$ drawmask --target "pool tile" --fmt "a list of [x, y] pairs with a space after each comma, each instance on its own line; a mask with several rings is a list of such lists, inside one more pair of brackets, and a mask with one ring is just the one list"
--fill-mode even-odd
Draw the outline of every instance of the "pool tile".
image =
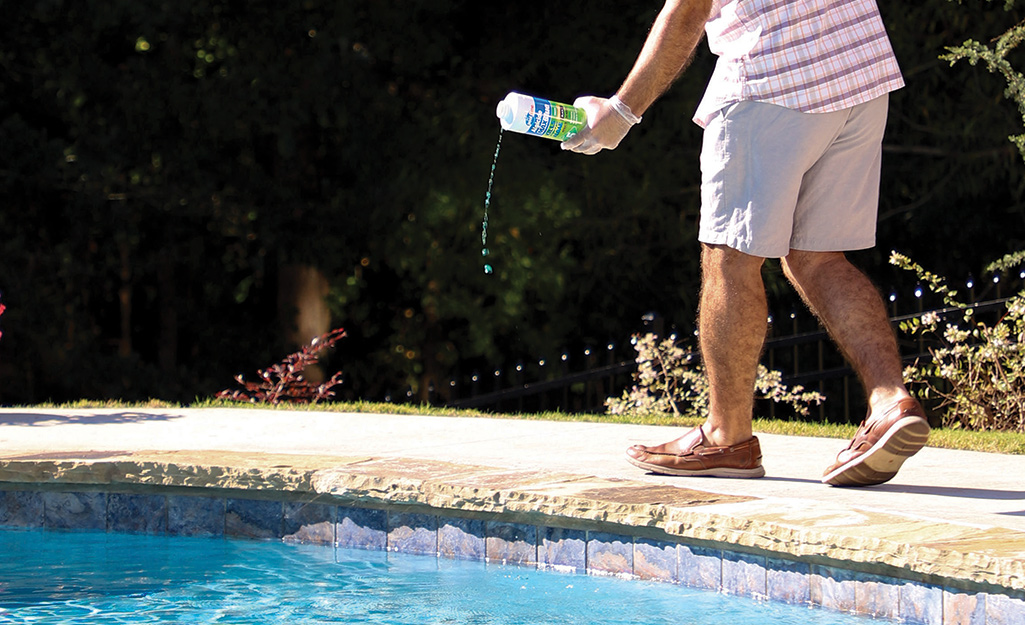
[[149, 533], [154, 534], [165, 533], [167, 529], [167, 501], [166, 496], [118, 493], [110, 493], [108, 497], [107, 510], [107, 529], [113, 531], [135, 533]]
[[169, 495], [167, 499], [167, 530], [169, 534], [188, 536], [223, 536], [225, 524], [225, 500], [220, 498], [196, 497], [189, 496]]
[[362, 508], [339, 507], [336, 511], [335, 539], [337, 547], [346, 548], [353, 548], [383, 551], [387, 549], [388, 527], [387, 511], [381, 510]]
[[1025, 625], [1025, 595], [975, 593], [788, 560], [612, 534], [493, 521], [472, 520], [293, 502], [115, 493], [0, 491], [0, 526], [70, 529], [107, 529], [112, 531], [190, 535], [281, 537], [294, 542], [315, 542], [368, 549], [384, 549], [449, 557], [523, 564], [540, 564], [603, 573], [632, 573], [640, 578], [679, 582], [686, 585], [799, 604], [810, 603], [832, 609], [922, 625]]
[[683, 585], [710, 590], [719, 591], [722, 585], [722, 551], [718, 549], [713, 549], [680, 544], [678, 548], [679, 580]]
[[44, 505], [41, 493], [34, 491], [0, 491], [0, 525], [14, 527], [39, 528], [44, 526]]
[[586, 531], [552, 527], [543, 527], [541, 531], [541, 539], [538, 554], [539, 563], [546, 567], [582, 572], [586, 570], [587, 556], [587, 536]]
[[225, 504], [225, 535], [231, 537], [239, 537], [261, 539], [274, 539], [282, 537], [283, 503], [278, 501], [239, 499], [226, 499]]
[[894, 620], [900, 616], [900, 583], [896, 579], [859, 573], [855, 573], [855, 609], [857, 613], [883, 619]]
[[436, 555], [438, 551], [438, 520], [436, 516], [418, 513], [410, 513], [388, 512], [388, 532], [387, 547], [388, 551], [424, 555]]
[[587, 547], [587, 568], [588, 572], [624, 575], [632, 575], [634, 566], [633, 539], [627, 536], [598, 532], [589, 532]]
[[766, 557], [724, 550], [722, 562], [722, 590], [727, 593], [746, 597], [763, 598], [767, 596], [767, 580]]
[[856, 597], [857, 585], [853, 572], [820, 565], [812, 565], [810, 580], [810, 591], [812, 604], [833, 610], [844, 612], [854, 612], [856, 608]]
[[811, 568], [809, 564], [791, 560], [775, 558], [768, 558], [766, 564], [766, 593], [769, 599], [786, 603], [803, 605], [811, 602], [810, 582], [809, 580]]
[[634, 544], [634, 563], [633, 572], [638, 578], [670, 582], [675, 582], [679, 580], [677, 544], [671, 542], [654, 540], [643, 538], [636, 538]]
[[1002, 594], [986, 594], [986, 625], [1025, 625], [1025, 601], [1020, 597], [1014, 597]]
[[485, 537], [485, 522], [481, 520], [443, 517], [438, 520], [438, 552], [442, 557], [458, 559], [481, 561], [485, 559], [486, 546]]
[[335, 515], [336, 507], [324, 504], [317, 504], [301, 502], [285, 502], [283, 508], [283, 540], [296, 543], [330, 545], [335, 544], [335, 530], [336, 522]]
[[899, 618], [905, 622], [921, 625], [943, 625], [943, 591], [941, 587], [933, 585], [908, 581], [900, 583], [900, 602]]
[[972, 593], [949, 589], [945, 589], [943, 603], [943, 625], [986, 625], [986, 595], [982, 593]]
[[52, 529], [106, 529], [106, 493], [44, 492], [42, 496], [44, 507], [44, 519], [45, 527]]
[[501, 521], [489, 521], [486, 525], [486, 557], [488, 562], [508, 564], [534, 565], [538, 564], [538, 549], [537, 544], [538, 530], [535, 526]]

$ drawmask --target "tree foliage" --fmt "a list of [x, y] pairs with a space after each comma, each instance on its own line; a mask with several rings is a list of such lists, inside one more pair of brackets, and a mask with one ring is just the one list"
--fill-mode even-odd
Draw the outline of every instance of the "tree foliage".
[[[268, 3], [256, 1], [0, 0], [0, 198], [0, 291], [7, 306], [0, 349], [0, 403], [96, 397], [189, 399], [213, 394], [235, 375], [288, 353], [284, 338], [291, 317], [278, 300], [279, 270], [290, 263], [316, 267], [329, 278], [333, 327], [345, 326], [349, 335], [332, 359], [347, 372], [340, 394], [376, 399], [406, 385], [422, 394], [458, 370], [628, 337], [650, 309], [686, 326], [696, 306], [699, 130], [689, 121], [715, 60], [706, 50], [616, 151], [591, 158], [561, 152], [553, 141], [506, 135], [495, 175], [489, 234], [493, 275], [481, 272], [480, 225], [486, 184], [498, 135], [494, 105], [512, 89], [567, 102], [584, 93], [611, 94], [625, 76], [659, 7], [642, 5], [603, 10], [581, 0], [531, 7], [447, 0]], [[980, 245], [1021, 248], [1025, 178], [1006, 137], [1016, 125], [996, 76], [949, 67], [938, 58], [946, 46], [1004, 28], [1020, 16], [984, 5], [961, 7], [939, 0], [910, 4], [880, 2], [909, 85], [893, 95], [885, 160], [879, 247], [897, 247], [952, 275], [980, 262]], [[864, 262], [880, 281], [900, 280], [871, 252]]]
[[[949, 53], [940, 58], [950, 61], [952, 66], [960, 60], [966, 60], [973, 66], [982, 61], [991, 73], [1000, 75], [1007, 81], [1006, 97], [1016, 104], [1021, 116], [1023, 125], [1025, 122], [1025, 75], [1015, 69], [1009, 57], [1025, 38], [1025, 22], [1019, 22], [994, 39], [992, 47], [971, 39], [958, 46], [949, 47]], [[1025, 158], [1025, 135], [1014, 135], [1009, 138], [1018, 148], [1024, 160]], [[1005, 9], [1009, 11], [1013, 8], [1014, 0], [1005, 0]]]
[[974, 3], [963, 6], [944, 0], [917, 3], [880, 2], [880, 7], [905, 77], [906, 87], [891, 95], [888, 127], [884, 142], [882, 190], [876, 251], [866, 254], [872, 276], [885, 285], [905, 285], [908, 277], [886, 267], [888, 250], [898, 249], [955, 279], [980, 274], [989, 257], [979, 250], [994, 248], [993, 232], [1000, 232], [999, 250], [1020, 248], [1025, 230], [1025, 171], [1006, 137], [1017, 130], [1015, 111], [1002, 100], [1004, 85], [999, 78], [966, 65], [951, 66], [941, 58], [948, 48], [972, 37], [990, 37], [1022, 17], [990, 3]]

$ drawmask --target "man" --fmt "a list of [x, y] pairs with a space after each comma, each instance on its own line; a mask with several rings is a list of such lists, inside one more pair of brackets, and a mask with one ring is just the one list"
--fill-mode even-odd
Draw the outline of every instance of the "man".
[[638, 445], [626, 450], [630, 463], [658, 474], [763, 477], [759, 440], [752, 435], [754, 381], [767, 327], [767, 304], [760, 271], [765, 258], [780, 258], [786, 276], [832, 336], [857, 373], [868, 394], [869, 413], [850, 444], [825, 471], [821, 481], [840, 487], [883, 483], [894, 476], [904, 461], [924, 446], [930, 430], [921, 407], [903, 385], [901, 359], [882, 299], [868, 278], [847, 261], [844, 252], [874, 246], [881, 148], [889, 92], [904, 84], [874, 0], [666, 0], [627, 79], [613, 98], [582, 97], [575, 103], [588, 111], [588, 128], [563, 143], [563, 149], [589, 154], [616, 147], [640, 117], [686, 68], [704, 32], [719, 61], [693, 120], [705, 129], [701, 155], [702, 201], [699, 237], [702, 247], [702, 287], [698, 319], [700, 347], [710, 386], [709, 413], [703, 425], [670, 442], [651, 447]]

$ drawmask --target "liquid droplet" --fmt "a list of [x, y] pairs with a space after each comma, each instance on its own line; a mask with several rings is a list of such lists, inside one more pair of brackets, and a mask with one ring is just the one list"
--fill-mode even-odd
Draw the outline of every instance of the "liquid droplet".
[[490, 253], [488, 248], [483, 248], [482, 251], [482, 256], [485, 257], [489, 255], [489, 253]]
[[491, 265], [489, 264], [485, 264], [484, 267], [484, 273], [488, 275], [489, 275], [493, 273], [493, 269]]

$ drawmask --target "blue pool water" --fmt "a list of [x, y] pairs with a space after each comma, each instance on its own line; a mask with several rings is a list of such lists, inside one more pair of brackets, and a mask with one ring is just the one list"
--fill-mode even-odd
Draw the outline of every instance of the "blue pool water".
[[808, 608], [735, 597], [670, 585], [418, 556], [253, 541], [87, 532], [57, 532], [38, 530], [0, 530], [0, 623], [90, 624], [153, 623], [309, 624], [314, 623], [433, 624], [663, 624], [682, 625], [713, 622], [735, 625], [853, 625], [866, 622], [865, 618]]

